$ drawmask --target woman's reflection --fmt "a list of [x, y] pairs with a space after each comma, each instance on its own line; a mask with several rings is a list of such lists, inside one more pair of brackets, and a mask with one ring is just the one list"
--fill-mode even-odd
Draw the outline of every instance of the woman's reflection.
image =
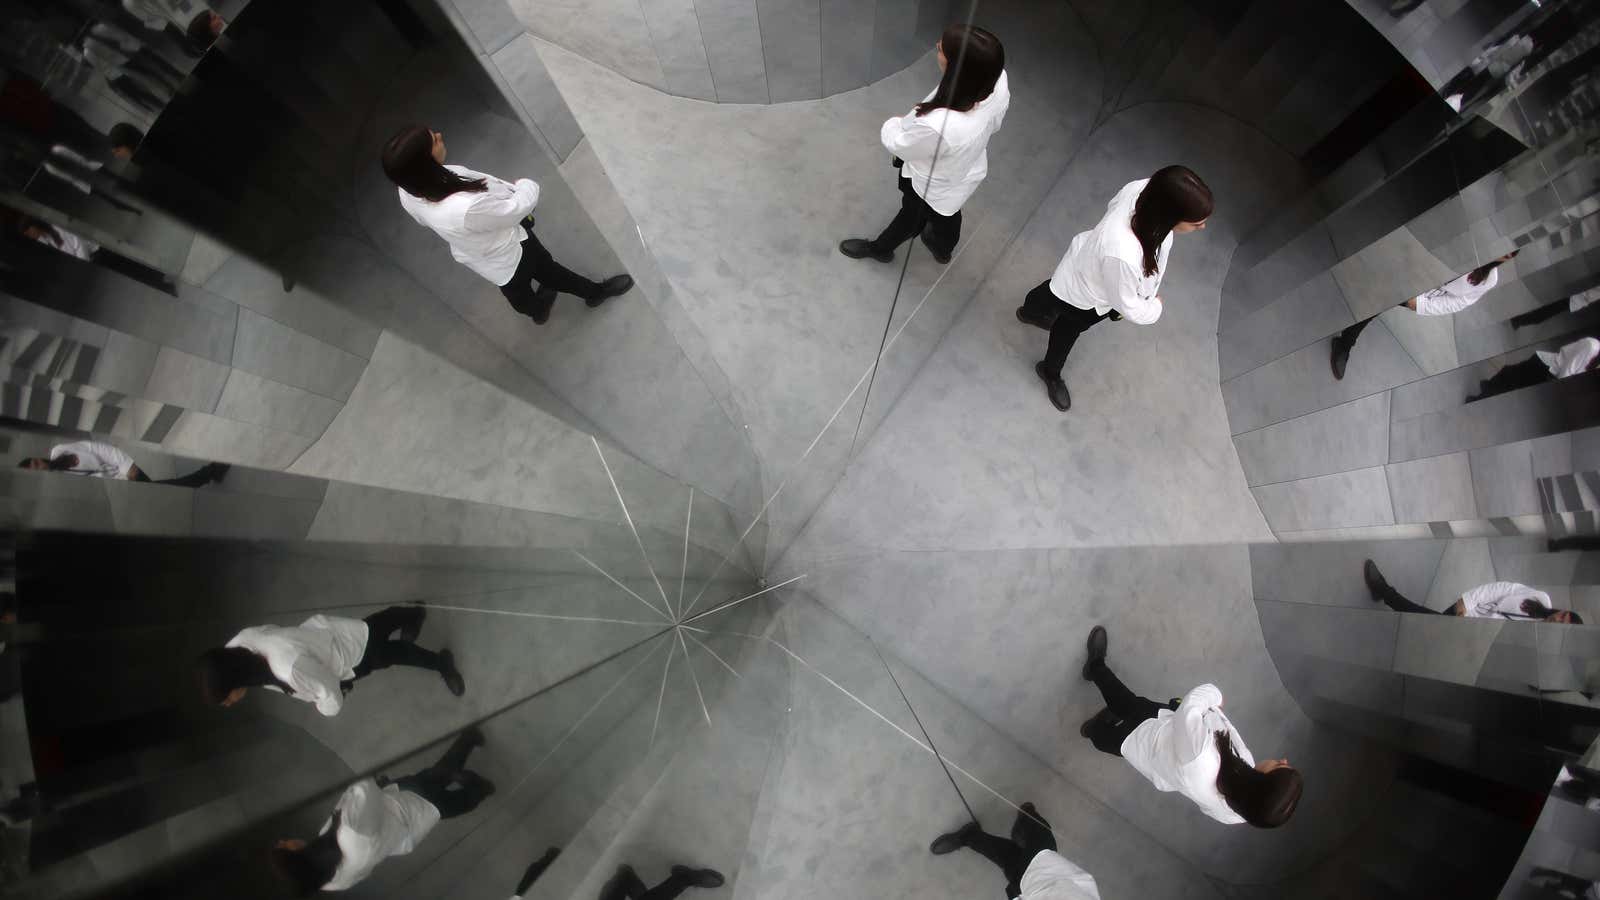
[[1504, 366], [1493, 376], [1480, 382], [1479, 393], [1465, 397], [1465, 402], [1470, 403], [1500, 394], [1581, 374], [1600, 367], [1600, 339], [1584, 337], [1563, 346], [1557, 351], [1538, 351], [1522, 361]]
[[1409, 600], [1389, 585], [1374, 561], [1369, 559], [1364, 562], [1363, 575], [1374, 602], [1383, 602], [1396, 612], [1432, 614], [1571, 624], [1583, 624], [1582, 618], [1574, 611], [1553, 609], [1547, 593], [1516, 582], [1492, 582], [1469, 589], [1446, 610], [1434, 610]]
[[602, 889], [597, 900], [672, 900], [691, 887], [710, 889], [722, 886], [725, 882], [724, 876], [715, 870], [707, 868], [697, 869], [682, 865], [672, 865], [669, 877], [654, 887], [647, 887], [630, 865], [622, 865]]
[[279, 841], [271, 853], [274, 869], [303, 897], [320, 890], [346, 890], [365, 879], [387, 857], [411, 853], [439, 821], [473, 812], [495, 789], [491, 781], [465, 768], [470, 751], [485, 742], [482, 733], [475, 727], [462, 731], [438, 762], [414, 774], [391, 780], [383, 776], [359, 781], [347, 788], [318, 837], [312, 840], [288, 839]]
[[[1418, 295], [1398, 305], [1424, 316], [1439, 316], [1457, 313], [1473, 305], [1498, 284], [1498, 267], [1517, 256], [1519, 251], [1513, 251], [1486, 263], [1441, 286]], [[1343, 380], [1346, 371], [1350, 353], [1363, 330], [1382, 313], [1380, 312], [1344, 329], [1332, 342], [1330, 364], [1335, 380]]]

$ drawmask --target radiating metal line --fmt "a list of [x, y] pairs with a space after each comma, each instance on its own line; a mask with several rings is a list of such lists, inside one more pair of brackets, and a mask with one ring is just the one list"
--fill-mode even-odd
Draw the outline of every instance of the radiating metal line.
[[954, 779], [943, 757], [937, 750], [932, 738], [903, 689], [877, 644], [869, 638], [868, 639], [885, 670], [889, 675], [907, 708], [912, 714], [913, 718], [927, 743], [935, 755], [958, 797], [967, 811], [972, 822], [978, 822], [978, 818]]
[[732, 607], [738, 604], [778, 589], [804, 578], [809, 573], [803, 573], [780, 583], [770, 586], [754, 593], [728, 602], [699, 614], [684, 621], [695, 621], [718, 612]]
[[693, 666], [681, 630], [674, 629], [679, 641], [683, 648], [686, 660], [686, 666], [690, 672], [702, 709], [707, 725], [711, 726], [711, 719]]
[[672, 644], [669, 638], [668, 644], [669, 648], [658, 696], [658, 704], [653, 722], [649, 746], [653, 747], [654, 741], [659, 723], [667, 680], [673, 655]]
[[612, 576], [587, 557], [580, 551], [574, 549], [570, 550], [587, 564], [627, 593], [645, 605], [658, 615], [662, 616], [670, 624], [674, 620], [665, 613]]
[[736, 678], [741, 678], [740, 674], [719, 655], [706, 644], [698, 638], [691, 634], [689, 637], [696, 642], [696, 644], [706, 651]]
[[682, 562], [680, 573], [680, 585], [678, 593], [678, 609], [673, 613], [675, 617], [681, 619], [683, 608], [683, 598], [687, 567], [687, 556], [692, 520], [692, 516], [695, 488], [691, 485], [689, 495], [688, 508], [686, 512], [686, 521], [684, 531], [684, 546]]
[[646, 622], [599, 617], [586, 617], [549, 614], [445, 605], [424, 602], [418, 605], [431, 609], [471, 612], [520, 617], [569, 621], [638, 625], [653, 628], [662, 628], [662, 622]]
[[671, 605], [663, 588], [657, 577], [633, 520], [599, 444], [597, 439], [591, 434], [591, 440], [601, 461], [621, 507], [628, 525], [634, 537], [651, 577], [657, 588], [663, 602], [670, 609]]

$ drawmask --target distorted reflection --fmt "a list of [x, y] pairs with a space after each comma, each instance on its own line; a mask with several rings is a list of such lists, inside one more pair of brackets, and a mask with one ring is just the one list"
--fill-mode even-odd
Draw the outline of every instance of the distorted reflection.
[[[131, 456], [114, 446], [100, 441], [87, 440], [60, 444], [53, 446], [48, 457], [23, 457], [19, 463], [19, 468], [32, 471], [45, 471], [138, 482], [153, 482], [151, 478], [138, 467]], [[230, 468], [228, 464], [212, 462], [186, 475], [154, 481], [155, 483], [187, 487], [196, 487], [222, 481]]]
[[1478, 392], [1464, 398], [1469, 403], [1511, 391], [1573, 376], [1594, 370], [1600, 363], [1600, 339], [1585, 337], [1562, 346], [1556, 351], [1538, 351], [1522, 361], [1505, 365], [1494, 375], [1480, 382]]
[[1583, 624], [1582, 617], [1573, 611], [1552, 608], [1550, 594], [1516, 582], [1500, 581], [1479, 585], [1466, 591], [1449, 606], [1442, 610], [1435, 610], [1409, 600], [1389, 584], [1374, 561], [1368, 559], [1363, 564], [1363, 577], [1374, 600], [1382, 602], [1396, 612], [1438, 614], [1474, 618], [1494, 618], [1525, 621], [1546, 621], [1559, 624]]

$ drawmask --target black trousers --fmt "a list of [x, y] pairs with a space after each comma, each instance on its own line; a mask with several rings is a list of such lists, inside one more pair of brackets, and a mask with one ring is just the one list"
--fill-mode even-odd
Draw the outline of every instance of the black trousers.
[[1097, 750], [1121, 757], [1120, 747], [1129, 735], [1144, 721], [1156, 717], [1161, 709], [1177, 709], [1177, 701], [1161, 703], [1135, 694], [1120, 681], [1104, 662], [1096, 667], [1092, 679], [1102, 694], [1106, 707], [1095, 717], [1089, 728], [1089, 738]]
[[521, 259], [510, 281], [500, 287], [500, 291], [514, 309], [523, 314], [531, 314], [535, 306], [533, 282], [561, 293], [573, 294], [586, 300], [599, 296], [601, 289], [600, 283], [585, 278], [558, 264], [534, 234], [532, 227], [525, 221], [523, 226], [526, 236], [521, 243]]
[[476, 773], [467, 771], [465, 767], [472, 745], [467, 733], [460, 734], [437, 763], [417, 773], [396, 779], [394, 783], [401, 789], [415, 793], [432, 803], [439, 811], [442, 819], [448, 819], [473, 811], [492, 791], [488, 781]]
[[1540, 323], [1570, 310], [1570, 304], [1568, 300], [1559, 300], [1515, 316], [1510, 319], [1511, 325], [1515, 328], [1525, 327]]
[[941, 215], [915, 193], [910, 178], [900, 177], [897, 169], [896, 178], [901, 195], [901, 209], [889, 224], [871, 243], [876, 251], [893, 252], [899, 245], [921, 233], [925, 227], [930, 226], [930, 245], [942, 255], [952, 254], [960, 236], [961, 211], [949, 216]]
[[648, 888], [630, 868], [608, 883], [597, 900], [672, 900], [692, 886], [687, 877], [674, 874], [653, 888]]
[[1409, 613], [1440, 614], [1448, 614], [1425, 607], [1410, 600], [1385, 583], [1381, 590], [1377, 592], [1379, 599], [1396, 612]]
[[391, 634], [406, 627], [420, 627], [420, 621], [425, 615], [424, 608], [416, 606], [397, 606], [388, 608], [364, 618], [369, 627], [368, 642], [362, 658], [354, 668], [356, 680], [362, 678], [374, 671], [396, 665], [424, 668], [437, 672], [442, 670], [442, 661], [438, 653], [420, 647], [406, 640], [391, 640]]
[[966, 846], [988, 859], [1001, 869], [1007, 881], [1006, 892], [1008, 898], [1017, 898], [1021, 894], [1020, 881], [1035, 855], [1044, 850], [1057, 850], [1057, 844], [1049, 823], [1035, 812], [1031, 815], [1020, 809], [1013, 825], [1010, 839], [989, 834], [981, 831], [966, 840]]
[[1024, 301], [1024, 310], [1029, 316], [1042, 317], [1054, 315], [1054, 320], [1050, 330], [1047, 352], [1044, 361], [1045, 368], [1059, 377], [1067, 359], [1079, 336], [1091, 327], [1108, 318], [1110, 314], [1102, 315], [1091, 309], [1085, 310], [1058, 299], [1050, 290], [1048, 279], [1029, 292]]
[[1555, 380], [1548, 367], [1536, 355], [1519, 362], [1505, 366], [1493, 376], [1480, 382], [1480, 389], [1476, 399], [1482, 399]]
[[141, 470], [132, 480], [140, 482], [149, 482], [194, 488], [210, 483], [213, 479], [213, 464], [208, 464], [187, 475], [166, 479], [153, 481]]

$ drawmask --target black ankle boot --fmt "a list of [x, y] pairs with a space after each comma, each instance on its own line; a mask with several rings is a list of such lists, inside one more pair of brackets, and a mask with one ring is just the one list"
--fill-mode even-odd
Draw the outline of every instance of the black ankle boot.
[[1035, 364], [1035, 371], [1038, 377], [1045, 383], [1050, 401], [1060, 411], [1064, 412], [1069, 410], [1071, 406], [1071, 395], [1063, 379], [1047, 370], [1043, 361]]
[[598, 295], [585, 301], [587, 306], [591, 308], [597, 307], [612, 297], [623, 295], [632, 289], [634, 281], [630, 275], [623, 274], [609, 278], [601, 284], [601, 289]]
[[884, 252], [877, 249], [870, 240], [853, 238], [842, 241], [839, 246], [840, 252], [848, 257], [855, 259], [870, 258], [882, 263], [892, 263], [894, 259], [893, 251]]

